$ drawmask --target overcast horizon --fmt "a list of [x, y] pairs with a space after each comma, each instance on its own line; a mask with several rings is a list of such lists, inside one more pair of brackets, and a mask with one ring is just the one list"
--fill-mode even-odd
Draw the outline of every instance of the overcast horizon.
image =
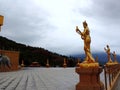
[[119, 31], [120, 25], [120, 8], [119, 1], [117, 0], [1, 0], [0, 3], [0, 15], [4, 15], [4, 23], [2, 27], [1, 28], [0, 36], [6, 37], [19, 43], [36, 47], [41, 47], [53, 52], [55, 52], [64, 55], [70, 55], [75, 54], [84, 53], [83, 46], [83, 41], [80, 36], [80, 35], [77, 34], [75, 30], [76, 26], [78, 26], [79, 27], [81, 31], [83, 31], [83, 27], [82, 22], [86, 20], [89, 28], [92, 41], [91, 44], [91, 51], [92, 53], [97, 52], [105, 52], [104, 49], [108, 43], [109, 47], [110, 45], [111, 53], [115, 50], [116, 54], [120, 54], [120, 38], [119, 40], [120, 35]]

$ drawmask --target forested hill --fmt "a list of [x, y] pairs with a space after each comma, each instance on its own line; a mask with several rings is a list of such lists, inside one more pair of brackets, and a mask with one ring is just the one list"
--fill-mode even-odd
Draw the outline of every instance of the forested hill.
[[22, 44], [16, 42], [8, 39], [5, 37], [0, 36], [0, 49], [4, 50], [8, 50], [19, 51], [20, 53], [19, 64], [21, 64], [21, 61], [24, 60], [25, 65], [28, 66], [33, 62], [39, 62], [41, 66], [45, 66], [46, 64], [47, 59], [49, 59], [50, 65], [53, 66], [61, 66], [63, 65], [63, 61], [65, 57], [67, 60], [68, 66], [74, 66], [76, 62], [74, 62], [76, 61], [72, 59], [74, 58], [69, 58], [66, 56], [60, 55], [56, 53], [54, 53], [44, 49], [44, 48], [39, 47], [35, 47], [29, 46]]

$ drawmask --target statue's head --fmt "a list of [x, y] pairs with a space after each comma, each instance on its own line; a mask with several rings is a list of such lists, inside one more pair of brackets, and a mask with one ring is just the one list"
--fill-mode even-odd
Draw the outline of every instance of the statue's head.
[[107, 48], [109, 48], [109, 45], [107, 45]]
[[115, 51], [113, 51], [114, 56], [115, 55]]
[[83, 25], [84, 28], [87, 27], [87, 22], [85, 21], [84, 20]]

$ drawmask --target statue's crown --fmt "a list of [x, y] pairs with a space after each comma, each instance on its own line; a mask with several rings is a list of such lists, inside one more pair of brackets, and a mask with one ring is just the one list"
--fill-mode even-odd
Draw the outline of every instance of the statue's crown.
[[88, 25], [87, 24], [86, 19], [83, 23], [84, 24]]

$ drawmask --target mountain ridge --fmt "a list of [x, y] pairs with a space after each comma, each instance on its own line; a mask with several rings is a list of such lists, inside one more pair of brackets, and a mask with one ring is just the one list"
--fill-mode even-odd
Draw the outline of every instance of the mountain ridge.
[[19, 43], [16, 42], [5, 37], [0, 36], [0, 49], [2, 50], [6, 50], [19, 51], [20, 53], [19, 64], [23, 63], [22, 62], [23, 59], [26, 66], [28, 66], [33, 62], [38, 62], [42, 65], [40, 66], [45, 66], [46, 64], [47, 59], [49, 59], [49, 61], [51, 65], [51, 66], [55, 66], [55, 64], [59, 66], [62, 66], [64, 58], [68, 59], [70, 58], [64, 55], [61, 55], [57, 53], [49, 51], [41, 47], [34, 47], [27, 45]]
[[[28, 66], [33, 62], [37, 62], [36, 61], [40, 63], [41, 66], [45, 66], [46, 64], [47, 59], [49, 59], [51, 66], [62, 66], [63, 64], [64, 58], [66, 58], [68, 66], [72, 67], [76, 66], [76, 65], [78, 58], [80, 58], [82, 62], [84, 60], [85, 56], [85, 54], [84, 53], [80, 54], [75, 54], [68, 56], [58, 54], [54, 52], [49, 51], [41, 47], [34, 47], [27, 45], [15, 42], [15, 41], [8, 39], [5, 37], [0, 36], [0, 49], [3, 50], [8, 50], [19, 51], [20, 53], [19, 63], [20, 65], [23, 59], [27, 67]], [[92, 53], [92, 54], [94, 58], [98, 57], [98, 62], [102, 65], [104, 65], [107, 61], [107, 56], [106, 52], [96, 52]], [[116, 55], [118, 63], [119, 61], [120, 63], [120, 55]], [[112, 60], [114, 60], [112, 54], [111, 56]]]

